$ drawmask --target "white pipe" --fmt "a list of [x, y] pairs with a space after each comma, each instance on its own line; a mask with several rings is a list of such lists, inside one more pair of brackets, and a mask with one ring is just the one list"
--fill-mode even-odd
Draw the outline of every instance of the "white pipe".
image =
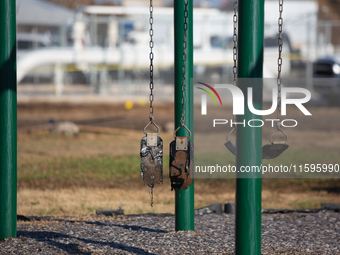
[[120, 51], [113, 49], [107, 50], [103, 50], [100, 48], [88, 48], [84, 50], [80, 51], [75, 51], [74, 48], [45, 48], [38, 50], [32, 51], [26, 54], [18, 59], [17, 68], [17, 82], [20, 82], [25, 76], [29, 72], [37, 68], [42, 66], [60, 64], [60, 65], [75, 64], [101, 64], [105, 63], [112, 64], [118, 64], [120, 61]]
[[[41, 66], [54, 65], [58, 64], [63, 65], [73, 64], [85, 68], [89, 65], [97, 65], [101, 64], [118, 65], [123, 69], [147, 69], [149, 65], [149, 48], [146, 46], [124, 44], [117, 48], [104, 48], [97, 47], [85, 48], [81, 50], [76, 50], [72, 47], [68, 48], [46, 48], [30, 52], [18, 59], [17, 68], [17, 82], [19, 83], [25, 76], [29, 72]], [[194, 65], [228, 65], [232, 64], [232, 50], [210, 49], [211, 50], [197, 49], [194, 53]], [[154, 60], [155, 68], [168, 68], [172, 67], [174, 58], [173, 47], [164, 45], [160, 45], [154, 48]], [[274, 65], [275, 58], [271, 61], [265, 55], [265, 78], [273, 77], [277, 73], [277, 69], [273, 70], [270, 67]], [[282, 71], [285, 73], [289, 72], [288, 58], [286, 66]]]
[[[76, 15], [80, 13], [92, 14], [99, 15], [144, 15], [148, 13], [149, 13], [149, 7], [142, 6], [138, 7], [124, 6], [83, 6], [85, 7], [81, 7], [76, 11]], [[194, 8], [194, 12], [195, 16], [198, 15], [220, 15], [222, 12], [217, 9], [208, 9]], [[172, 16], [173, 14], [173, 8], [155, 7], [154, 8], [155, 12], [153, 13], [156, 15], [167, 15]]]
[[[119, 48], [108, 48], [104, 49], [99, 47], [85, 48], [82, 50], [76, 50], [72, 47], [68, 48], [46, 48], [33, 51], [25, 55], [18, 59], [17, 68], [17, 82], [19, 83], [25, 76], [29, 72], [39, 67], [43, 66], [59, 64], [63, 65], [74, 64], [80, 66], [104, 64], [120, 65], [120, 68], [127, 69], [138, 69], [148, 68], [149, 62], [149, 50], [147, 46], [137, 46], [124, 44]], [[205, 65], [227, 64], [226, 60], [231, 60], [231, 52], [227, 52], [220, 50], [210, 51], [208, 55], [206, 51], [196, 50], [195, 55], [195, 60], [194, 64]], [[161, 45], [154, 49], [155, 67], [158, 68], [168, 68], [173, 66], [174, 53], [173, 52], [173, 47], [169, 46]]]

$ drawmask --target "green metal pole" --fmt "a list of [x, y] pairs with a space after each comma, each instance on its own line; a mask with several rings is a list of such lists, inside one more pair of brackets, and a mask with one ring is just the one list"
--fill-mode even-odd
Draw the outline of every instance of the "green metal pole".
[[[184, 0], [174, 0], [174, 20], [175, 66], [175, 128], [179, 127], [182, 111], [182, 80], [183, 74], [182, 70], [183, 64], [184, 15], [184, 11], [185, 9]], [[185, 112], [185, 124], [191, 131], [191, 136], [190, 141], [194, 141], [193, 123], [193, 74], [193, 0], [188, 0], [188, 16], [187, 21], [188, 25], [187, 32], [187, 47], [186, 70], [186, 88], [185, 95], [186, 99]], [[194, 230], [194, 183], [185, 190], [175, 189], [175, 227], [176, 231], [185, 231]], [[180, 136], [188, 136], [187, 132], [182, 128], [176, 133]]]
[[0, 22], [1, 26], [0, 33], [0, 241], [7, 238], [16, 236], [17, 192], [17, 139], [16, 135], [17, 127], [17, 115], [16, 111], [17, 107], [16, 94], [16, 0], [0, 0]]
[[[236, 243], [235, 247], [237, 255], [261, 255], [261, 197], [262, 183], [261, 174], [257, 173], [249, 173], [243, 174], [238, 173], [238, 177], [236, 183]], [[264, 0], [239, 0], [238, 49], [238, 78], [262, 78], [263, 52], [264, 22]], [[261, 119], [262, 117], [254, 114], [249, 111], [247, 104], [247, 87], [253, 87], [253, 104], [256, 109], [262, 109], [262, 82], [244, 82], [240, 81], [239, 86], [245, 97], [245, 114], [237, 116], [237, 122], [242, 122], [245, 120], [246, 126], [237, 124], [237, 150], [236, 163], [238, 171], [241, 166], [260, 166], [262, 162], [262, 128], [256, 127], [249, 127], [247, 124], [249, 119]]]

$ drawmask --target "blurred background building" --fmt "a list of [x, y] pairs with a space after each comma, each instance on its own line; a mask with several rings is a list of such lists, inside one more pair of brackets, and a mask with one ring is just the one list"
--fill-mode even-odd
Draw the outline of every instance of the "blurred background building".
[[[47, 93], [51, 91], [57, 95], [72, 93], [93, 93], [109, 95], [124, 94], [139, 94], [148, 89], [149, 42], [149, 0], [17, 0], [18, 48], [18, 75], [19, 93], [36, 93], [41, 89]], [[313, 76], [313, 64], [319, 57], [330, 56], [340, 53], [340, 1], [336, 0], [302, 1], [288, 1], [284, 2], [283, 20], [284, 42], [283, 76], [307, 78]], [[194, 80], [203, 80], [212, 84], [227, 82], [232, 75], [232, 40], [233, 26], [232, 22], [233, 0], [218, 0], [210, 1], [196, 0], [194, 15]], [[154, 0], [155, 79], [160, 88], [159, 93], [169, 94], [173, 81], [173, 19], [172, 0]], [[273, 78], [277, 75], [277, 36], [278, 2], [268, 0], [265, 4], [265, 26], [264, 77]]]

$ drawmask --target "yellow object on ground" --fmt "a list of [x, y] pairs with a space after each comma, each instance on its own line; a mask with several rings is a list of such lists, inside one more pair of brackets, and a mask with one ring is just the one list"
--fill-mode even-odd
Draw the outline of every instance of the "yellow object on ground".
[[133, 108], [134, 103], [131, 101], [127, 101], [125, 104], [125, 107], [127, 110], [131, 110], [129, 109]]

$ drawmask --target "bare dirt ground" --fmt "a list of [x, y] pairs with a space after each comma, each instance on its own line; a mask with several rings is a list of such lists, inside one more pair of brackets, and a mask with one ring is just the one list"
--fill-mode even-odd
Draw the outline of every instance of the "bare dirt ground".
[[[108, 156], [115, 158], [139, 155], [140, 140], [143, 135], [142, 130], [148, 120], [148, 105], [141, 105], [137, 104], [130, 110], [124, 109], [124, 104], [91, 103], [18, 103], [18, 176], [20, 177], [23, 165], [32, 164], [43, 164], [47, 162], [55, 162], [62, 158], [82, 158]], [[18, 186], [18, 214], [29, 215], [76, 215], [92, 213], [98, 209], [115, 209], [119, 206], [123, 206], [126, 213], [143, 213], [147, 212], [174, 213], [174, 193], [170, 191], [169, 181], [166, 168], [164, 174], [164, 184], [156, 187], [154, 195], [155, 204], [153, 208], [150, 207], [150, 200], [147, 187], [143, 185], [139, 175], [121, 176], [111, 180], [88, 181], [84, 182], [67, 178], [62, 180], [39, 178], [32, 180], [19, 179]], [[263, 179], [262, 208], [319, 208], [321, 203], [340, 203], [340, 180], [315, 180], [311, 181], [282, 179]], [[331, 150], [333, 155], [340, 157], [340, 107], [308, 106], [314, 117], [308, 118], [295, 110], [289, 118], [298, 119], [299, 124], [296, 129], [289, 131], [291, 148], [313, 148], [317, 150]], [[234, 200], [235, 181], [231, 180], [195, 180], [195, 208], [218, 202], [226, 203]], [[164, 141], [164, 154], [168, 155], [168, 145], [172, 139], [172, 130], [167, 130], [173, 120], [173, 105], [169, 103], [158, 104], [155, 113], [157, 121], [162, 130], [162, 137]], [[80, 126], [80, 134], [74, 137], [58, 136], [48, 132], [52, 122], [71, 121]], [[194, 127], [197, 135], [204, 134], [211, 124], [202, 122]], [[263, 131], [264, 137], [268, 137], [273, 129], [265, 127]], [[222, 110], [217, 109], [213, 114], [221, 116]]]

